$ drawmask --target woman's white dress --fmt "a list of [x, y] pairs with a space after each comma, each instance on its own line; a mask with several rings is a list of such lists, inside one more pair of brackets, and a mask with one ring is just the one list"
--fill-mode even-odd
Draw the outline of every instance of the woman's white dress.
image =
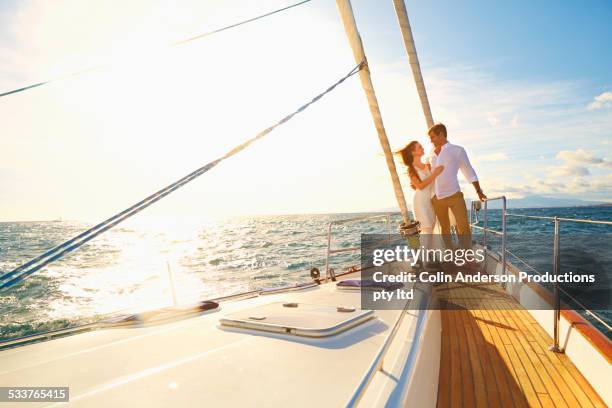
[[[433, 189], [433, 183], [431, 183], [424, 188], [415, 190], [413, 198], [413, 212], [416, 220], [420, 222], [421, 231], [432, 234], [436, 219], [431, 200], [434, 194]], [[415, 168], [421, 180], [428, 178], [432, 172], [428, 169], [422, 169]]]

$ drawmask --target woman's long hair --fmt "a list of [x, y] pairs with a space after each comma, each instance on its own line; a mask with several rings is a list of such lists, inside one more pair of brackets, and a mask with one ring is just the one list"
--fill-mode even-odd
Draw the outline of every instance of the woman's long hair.
[[412, 141], [402, 149], [396, 152], [396, 153], [401, 155], [402, 160], [408, 169], [408, 174], [411, 178], [414, 176], [420, 181], [422, 181], [417, 172], [413, 162], [413, 155], [412, 153], [415, 147], [419, 142], [415, 140], [416, 141]]

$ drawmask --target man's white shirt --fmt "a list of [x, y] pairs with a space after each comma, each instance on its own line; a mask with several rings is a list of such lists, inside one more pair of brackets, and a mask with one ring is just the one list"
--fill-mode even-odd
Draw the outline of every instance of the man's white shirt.
[[450, 196], [460, 191], [459, 182], [457, 176], [459, 169], [467, 181], [471, 183], [479, 180], [476, 173], [470, 163], [466, 151], [460, 146], [447, 143], [442, 146], [440, 153], [436, 155], [435, 150], [431, 152], [429, 158], [432, 170], [436, 167], [441, 165], [445, 167], [440, 175], [435, 179], [434, 186], [434, 191], [437, 198], [442, 199]]

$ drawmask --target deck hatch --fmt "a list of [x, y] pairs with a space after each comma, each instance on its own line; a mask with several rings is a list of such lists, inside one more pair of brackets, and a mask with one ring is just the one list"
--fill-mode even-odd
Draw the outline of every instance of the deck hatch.
[[[351, 306], [341, 305], [335, 306], [300, 303], [292, 303], [292, 307], [286, 307], [287, 302], [275, 302], [230, 314], [220, 320], [221, 326], [243, 328], [248, 329], [307, 337], [325, 337], [340, 333], [358, 325], [374, 317], [374, 312], [370, 310], [363, 310]], [[260, 319], [252, 319], [255, 315]]]

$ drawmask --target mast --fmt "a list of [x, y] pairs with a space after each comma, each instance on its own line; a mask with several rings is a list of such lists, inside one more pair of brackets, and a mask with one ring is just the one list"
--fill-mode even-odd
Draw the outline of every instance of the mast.
[[408, 224], [410, 220], [404, 195], [398, 175], [392, 153], [382, 119], [378, 103], [370, 75], [370, 72], [362, 42], [357, 28], [350, 2], [350, 0], [337, 0], [337, 6], [343, 22], [344, 28], [353, 52], [354, 58], [356, 63], [365, 62], [365, 66], [360, 70], [359, 75], [361, 84], [367, 98], [369, 107], [377, 132], [379, 140], [385, 156], [387, 166], [392, 180], [395, 196], [401, 211], [404, 223]]
[[418, 59], [417, 53], [410, 25], [404, 0], [393, 0], [394, 7], [396, 12], [405, 47], [408, 55], [409, 62], [413, 75], [417, 90], [428, 127], [429, 128], [434, 124], [430, 106]]

